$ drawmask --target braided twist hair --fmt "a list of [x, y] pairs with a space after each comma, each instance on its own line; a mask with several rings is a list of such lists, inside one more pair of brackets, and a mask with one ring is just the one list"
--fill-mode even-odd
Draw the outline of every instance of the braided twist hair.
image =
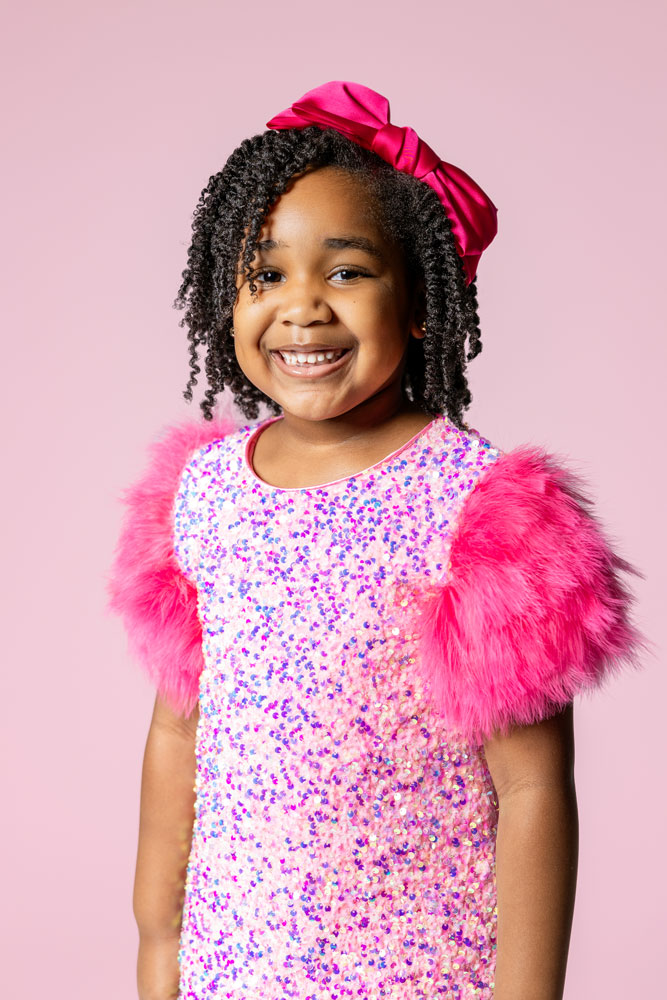
[[193, 214], [191, 245], [174, 308], [186, 310], [178, 325], [188, 327], [190, 377], [183, 395], [191, 403], [193, 386], [197, 384], [199, 347], [205, 346], [205, 371], [208, 387], [200, 406], [206, 420], [212, 420], [216, 395], [229, 386], [236, 404], [248, 419], [257, 419], [261, 402], [276, 416], [282, 408], [249, 381], [237, 363], [231, 333], [237, 292], [236, 279], [239, 262], [250, 280], [249, 287], [254, 294], [256, 287], [250, 276], [260, 232], [272, 205], [287, 188], [294, 174], [327, 166], [349, 172], [367, 185], [370, 211], [386, 236], [402, 247], [409, 289], [420, 276], [424, 284], [426, 331], [424, 338], [410, 337], [402, 388], [407, 397], [432, 416], [444, 413], [459, 427], [465, 427], [462, 414], [472, 401], [465, 374], [466, 364], [482, 351], [475, 278], [468, 286], [448, 219], [435, 191], [423, 182], [396, 169], [377, 155], [332, 129], [312, 125], [301, 129], [269, 130], [245, 140], [231, 153], [222, 170], [211, 176]]

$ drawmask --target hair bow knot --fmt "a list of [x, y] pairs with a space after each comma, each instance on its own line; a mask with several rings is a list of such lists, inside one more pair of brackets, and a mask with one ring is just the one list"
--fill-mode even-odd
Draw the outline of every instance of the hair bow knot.
[[422, 140], [412, 128], [397, 126], [391, 123], [387, 123], [376, 131], [371, 147], [379, 155], [393, 165], [396, 169], [411, 174], [421, 181], [438, 166], [440, 160], [436, 153]]
[[374, 152], [397, 169], [426, 183], [435, 190], [450, 222], [457, 249], [462, 260], [468, 284], [474, 279], [480, 255], [497, 234], [497, 208], [475, 181], [461, 169], [440, 159], [433, 149], [424, 142], [412, 128], [397, 126], [389, 121], [389, 102], [380, 94], [360, 84], [347, 81], [330, 81], [308, 92], [300, 99], [266, 123], [267, 127], [276, 129], [303, 128], [312, 125], [334, 129], [365, 148]]

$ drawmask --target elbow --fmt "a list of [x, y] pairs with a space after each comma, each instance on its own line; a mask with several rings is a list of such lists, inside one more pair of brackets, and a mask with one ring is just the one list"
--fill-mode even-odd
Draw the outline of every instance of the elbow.
[[135, 882], [133, 898], [133, 913], [140, 939], [144, 941], [151, 941], [170, 940], [179, 937], [181, 928], [183, 899], [170, 901], [171, 905], [166, 905], [161, 901], [162, 905], [156, 905], [156, 900], [148, 897]]

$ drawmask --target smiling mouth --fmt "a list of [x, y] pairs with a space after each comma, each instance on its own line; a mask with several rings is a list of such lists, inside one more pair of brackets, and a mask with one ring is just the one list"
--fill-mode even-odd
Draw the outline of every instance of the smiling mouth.
[[306, 352], [286, 351], [270, 351], [271, 355], [280, 369], [290, 374], [302, 376], [315, 376], [325, 375], [342, 367], [347, 357], [351, 352], [350, 348], [323, 351], [310, 351]]

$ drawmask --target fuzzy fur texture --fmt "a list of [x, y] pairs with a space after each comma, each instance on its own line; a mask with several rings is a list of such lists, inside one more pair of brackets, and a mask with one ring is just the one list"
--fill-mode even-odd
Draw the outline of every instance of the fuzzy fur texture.
[[571, 701], [577, 692], [601, 686], [608, 675], [620, 669], [624, 661], [638, 668], [640, 651], [649, 647], [628, 616], [634, 599], [619, 577], [622, 570], [644, 578], [643, 574], [613, 551], [584, 491], [584, 482], [558, 459], [538, 446], [522, 445], [501, 455], [465, 500], [451, 546], [449, 580], [425, 606], [421, 637], [421, 669], [429, 680], [438, 709], [448, 722], [472, 741], [481, 743], [498, 730], [507, 735], [513, 724], [530, 724], [552, 715]]
[[183, 574], [177, 562], [173, 546], [173, 504], [183, 469], [196, 449], [227, 434], [239, 425], [232, 415], [224, 412], [209, 422], [202, 419], [190, 420], [164, 428], [160, 437], [150, 445], [151, 459], [145, 472], [122, 496], [126, 510], [111, 572], [107, 579], [108, 609], [122, 617], [128, 636], [128, 648], [141, 664], [159, 692], [177, 714], [190, 714], [197, 700], [199, 676], [203, 665], [201, 624], [198, 615], [196, 588]]

